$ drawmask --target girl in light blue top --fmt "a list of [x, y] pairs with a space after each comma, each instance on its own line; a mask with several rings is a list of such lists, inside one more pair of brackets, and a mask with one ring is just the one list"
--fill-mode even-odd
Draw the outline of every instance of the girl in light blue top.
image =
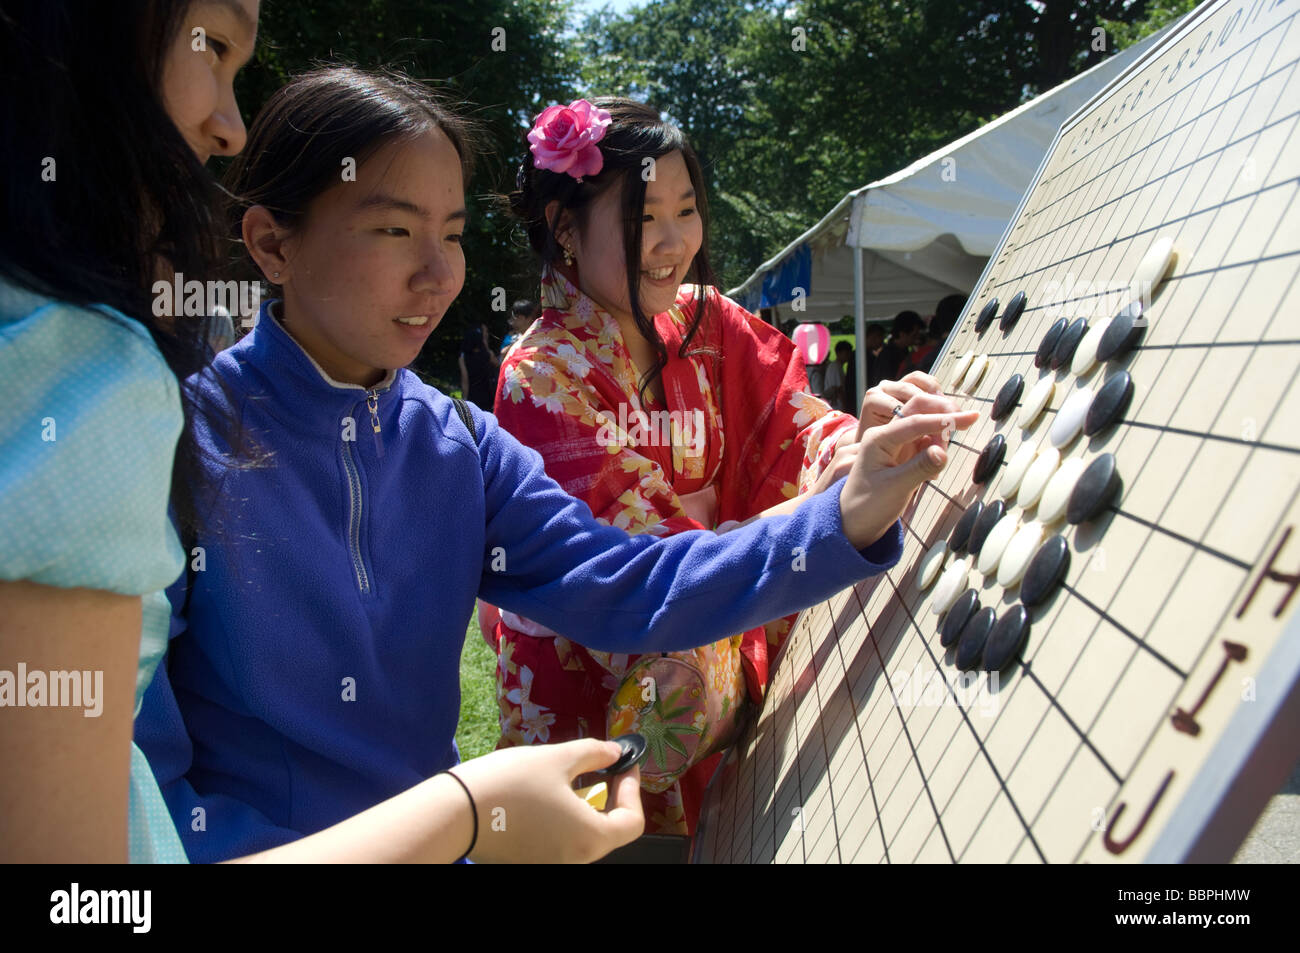
[[[162, 590], [184, 567], [184, 554], [167, 512], [174, 457], [183, 467], [189, 460], [178, 381], [201, 365], [200, 321], [154, 317], [151, 282], [163, 269], [203, 276], [214, 256], [215, 189], [201, 165], [210, 155], [237, 153], [246, 136], [230, 84], [255, 42], [257, 1], [161, 4], [140, 1], [114, 4], [5, 3], [0, 31], [0, 57], [28, 86], [7, 91], [0, 113], [5, 217], [0, 256], [0, 720], [0, 802], [9, 805], [0, 828], [0, 860], [186, 860], [145, 758], [130, 741], [131, 718], [166, 648], [169, 613]], [[102, 51], [119, 52], [121, 61], [106, 81]], [[196, 26], [206, 35], [200, 51], [188, 41]]]

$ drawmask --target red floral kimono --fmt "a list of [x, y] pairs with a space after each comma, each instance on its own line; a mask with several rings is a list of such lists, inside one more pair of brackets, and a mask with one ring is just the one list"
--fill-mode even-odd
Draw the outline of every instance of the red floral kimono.
[[[637, 375], [616, 321], [561, 276], [549, 272], [542, 282], [545, 311], [508, 356], [499, 379], [495, 411], [502, 426], [542, 455], [547, 471], [566, 491], [588, 503], [596, 519], [634, 533], [668, 534], [743, 521], [810, 488], [829, 462], [840, 438], [852, 440], [857, 421], [808, 394], [804, 363], [790, 340], [711, 288], [707, 313], [684, 359], [676, 356], [697, 304], [694, 287], [684, 285], [673, 308], [654, 319], [670, 356], [662, 377], [667, 406], [637, 395]], [[533, 622], [507, 612], [494, 630], [503, 746], [641, 732], [650, 744], [641, 770], [648, 833], [693, 834], [702, 794], [722, 749], [733, 740], [737, 715], [746, 700], [762, 701], [769, 661], [791, 627], [787, 618], [688, 652], [641, 656], [591, 651]]]

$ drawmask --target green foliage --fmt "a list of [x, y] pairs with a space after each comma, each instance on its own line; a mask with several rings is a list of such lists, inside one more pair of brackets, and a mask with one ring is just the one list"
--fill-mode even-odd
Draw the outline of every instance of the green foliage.
[[497, 660], [493, 650], [483, 641], [475, 614], [466, 633], [460, 668], [460, 685], [461, 697], [460, 716], [455, 738], [463, 761], [489, 753], [494, 749], [500, 735], [495, 670]]
[[1121, 50], [1135, 43], [1195, 9], [1201, 0], [1151, 0], [1146, 9], [1146, 16], [1141, 19], [1128, 22], [1116, 20], [1103, 20], [1099, 21], [1111, 38], [1116, 50]]
[[647, 99], [684, 127], [707, 163], [714, 218], [711, 239], [723, 287], [733, 286], [832, 207], [848, 191], [901, 168], [1112, 54], [1111, 44], [1098, 44], [1094, 30], [1101, 23], [1131, 23], [1145, 16], [1148, 0], [1072, 0], [1033, 4], [1020, 0], [802, 0], [793, 3], [690, 0], [665, 0], [615, 16], [606, 12], [589, 19], [582, 85], [596, 92], [622, 92]]

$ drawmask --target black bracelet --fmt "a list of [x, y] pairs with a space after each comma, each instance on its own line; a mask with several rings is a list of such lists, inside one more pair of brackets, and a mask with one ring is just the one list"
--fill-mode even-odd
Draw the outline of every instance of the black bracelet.
[[477, 843], [478, 825], [476, 805], [468, 787], [463, 781], [449, 769], [441, 772], [451, 777], [461, 786], [469, 800], [471, 808], [471, 813], [473, 820], [473, 834], [470, 846], [466, 851], [456, 862], [457, 863], [467, 858], [473, 851]]

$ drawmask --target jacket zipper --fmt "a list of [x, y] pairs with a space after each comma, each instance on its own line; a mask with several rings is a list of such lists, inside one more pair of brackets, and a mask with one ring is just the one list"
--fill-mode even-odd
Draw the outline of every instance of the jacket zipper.
[[359, 543], [362, 509], [362, 496], [359, 476], [350, 446], [350, 441], [344, 440], [342, 444], [342, 455], [349, 486], [350, 505], [348, 539], [350, 555], [361, 594], [368, 594], [370, 590], [368, 575], [361, 557]]
[[[360, 533], [363, 508], [362, 490], [356, 462], [353, 457], [349, 440], [342, 443], [343, 460], [349, 486], [350, 507], [348, 537], [349, 551], [360, 592], [365, 595], [370, 592], [371, 586], [360, 550]], [[378, 391], [370, 390], [365, 393], [378, 456], [383, 457], [383, 448], [380, 422], [378, 416]]]
[[367, 406], [370, 413], [372, 429], [376, 446], [377, 457], [382, 458], [384, 454], [380, 423], [377, 411], [378, 407], [378, 392], [372, 389], [366, 392]]

